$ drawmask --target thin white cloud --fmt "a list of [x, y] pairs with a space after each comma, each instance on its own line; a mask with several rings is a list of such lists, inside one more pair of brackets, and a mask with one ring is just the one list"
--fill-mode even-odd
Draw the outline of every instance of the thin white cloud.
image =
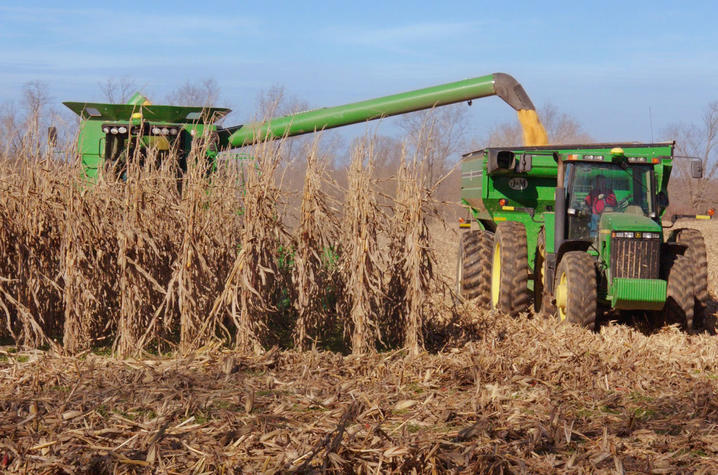
[[408, 46], [423, 42], [441, 40], [463, 35], [480, 27], [480, 23], [476, 22], [425, 22], [392, 27], [378, 28], [366, 28], [341, 26], [334, 26], [326, 29], [325, 34], [345, 43], [377, 47], [388, 50], [403, 49]]
[[0, 29], [25, 30], [28, 35], [55, 35], [62, 42], [68, 44], [79, 40], [86, 41], [94, 39], [104, 42], [120, 41], [131, 44], [150, 41], [165, 44], [186, 44], [190, 39], [204, 38], [208, 40], [216, 40], [216, 38], [258, 36], [262, 30], [262, 22], [257, 18], [239, 15], [229, 12], [199, 12], [179, 9], [169, 10], [161, 13], [140, 11], [132, 8], [121, 9], [33, 8], [0, 6], [0, 12], [3, 18], [0, 22]]

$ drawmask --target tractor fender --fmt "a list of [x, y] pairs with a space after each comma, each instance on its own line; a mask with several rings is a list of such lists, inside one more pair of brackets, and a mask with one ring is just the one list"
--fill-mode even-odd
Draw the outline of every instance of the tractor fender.
[[669, 241], [661, 245], [661, 256], [670, 255], [684, 255], [687, 249], [687, 245], [680, 243]]
[[572, 251], [581, 251], [585, 252], [590, 248], [593, 243], [592, 241], [584, 240], [564, 240], [561, 244], [556, 254], [556, 267], [560, 263], [562, 256], [566, 253]]
[[563, 255], [571, 251], [587, 251], [593, 243], [591, 241], [583, 240], [564, 240], [560, 245], [557, 252], [546, 256], [546, 281], [549, 286], [548, 288], [550, 295], [553, 295], [553, 284], [558, 266]]

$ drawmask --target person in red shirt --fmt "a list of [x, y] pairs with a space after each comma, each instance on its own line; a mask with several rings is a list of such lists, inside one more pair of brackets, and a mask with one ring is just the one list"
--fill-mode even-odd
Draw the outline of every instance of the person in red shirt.
[[601, 214], [607, 206], [613, 207], [617, 205], [616, 197], [613, 191], [608, 187], [606, 179], [604, 175], [596, 175], [594, 183], [594, 187], [585, 198], [586, 205], [590, 206], [593, 214]]
[[600, 217], [607, 207], [613, 207], [617, 205], [617, 200], [615, 195], [608, 185], [604, 175], [597, 175], [594, 182], [594, 186], [585, 199], [586, 205], [590, 207], [592, 213], [590, 227], [591, 236], [596, 234]]

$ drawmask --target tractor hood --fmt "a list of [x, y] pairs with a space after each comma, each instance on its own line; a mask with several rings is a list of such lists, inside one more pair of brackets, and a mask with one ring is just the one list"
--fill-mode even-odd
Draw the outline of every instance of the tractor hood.
[[662, 227], [652, 219], [645, 216], [624, 213], [612, 212], [607, 212], [602, 214], [600, 222], [600, 229], [608, 231], [624, 231], [653, 232], [662, 233]]

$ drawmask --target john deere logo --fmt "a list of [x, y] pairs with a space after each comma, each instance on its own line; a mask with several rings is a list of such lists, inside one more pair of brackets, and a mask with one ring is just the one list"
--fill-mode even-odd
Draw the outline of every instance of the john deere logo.
[[520, 177], [515, 177], [511, 179], [510, 179], [508, 184], [510, 188], [514, 190], [521, 191], [527, 188], [528, 184], [528, 182], [526, 178]]

